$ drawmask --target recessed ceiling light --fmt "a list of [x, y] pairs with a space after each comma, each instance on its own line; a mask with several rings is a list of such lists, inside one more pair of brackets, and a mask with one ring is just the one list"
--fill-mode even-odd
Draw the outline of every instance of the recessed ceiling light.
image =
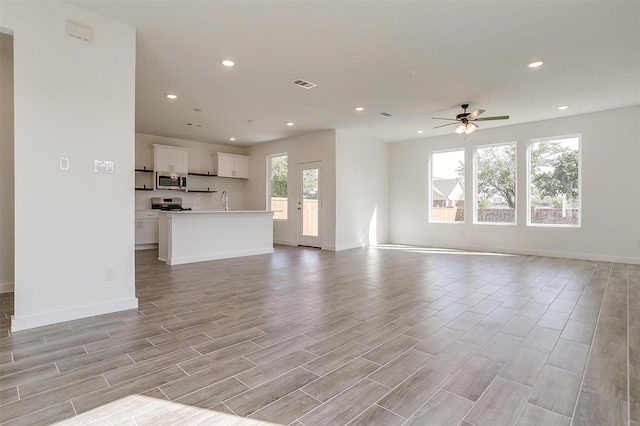
[[359, 112], [364, 110], [364, 107], [360, 106], [356, 106], [354, 109], [354, 110]]
[[424, 133], [424, 130], [420, 129], [419, 130], [418, 128], [417, 133], [422, 134], [420, 133]]
[[230, 137], [229, 139], [230, 141], [234, 141], [237, 139], [234, 137]]
[[226, 59], [221, 61], [222, 65], [226, 66], [227, 67], [231, 67], [235, 65], [235, 62], [231, 60]]
[[172, 100], [177, 98], [177, 95], [172, 93], [167, 93], [166, 96], [168, 99], [172, 99]]
[[561, 105], [563, 106], [559, 106], [558, 109], [561, 110], [565, 110], [569, 108], [569, 105]]
[[292, 126], [295, 124], [292, 122], [287, 122], [286, 125], [288, 126]]
[[528, 64], [529, 69], [530, 68], [536, 68], [541, 66], [545, 62], [541, 61], [535, 61]]
[[199, 108], [194, 108], [193, 110], [196, 112], [200, 112], [203, 111]]

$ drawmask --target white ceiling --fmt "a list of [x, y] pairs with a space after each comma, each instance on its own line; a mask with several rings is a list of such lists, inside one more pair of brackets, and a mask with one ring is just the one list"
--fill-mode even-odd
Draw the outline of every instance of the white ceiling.
[[[486, 110], [484, 116], [511, 115], [510, 120], [479, 123], [482, 129], [640, 104], [640, 1], [583, 1], [298, 1], [78, 0], [69, 2], [137, 28], [136, 132], [229, 145], [229, 137], [236, 137], [239, 145], [252, 144], [324, 129], [338, 128], [364, 134], [381, 141], [392, 142], [451, 133], [456, 126], [433, 130], [434, 126], [446, 123], [429, 117], [455, 117], [462, 102]], [[319, 86], [308, 91], [293, 84], [298, 78], [312, 82]], [[526, 64], [539, 58], [546, 62], [540, 69], [529, 69]], [[226, 68], [219, 63], [224, 58], [234, 59], [236, 67]], [[173, 91], [179, 98], [170, 102], [164, 95]], [[571, 104], [569, 110], [559, 111], [557, 106]], [[358, 104], [366, 108], [360, 113], [353, 110]], [[381, 111], [393, 114], [389, 119], [379, 115]], [[296, 124], [290, 128], [285, 125], [288, 120]], [[203, 127], [187, 126], [188, 121]]]

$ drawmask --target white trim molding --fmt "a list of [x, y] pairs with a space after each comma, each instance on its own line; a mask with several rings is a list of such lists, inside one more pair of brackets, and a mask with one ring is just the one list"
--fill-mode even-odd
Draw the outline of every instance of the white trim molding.
[[76, 308], [62, 311], [51, 312], [29, 316], [19, 317], [12, 315], [11, 328], [12, 333], [38, 327], [67, 321], [99, 315], [138, 308], [138, 298], [132, 298]]
[[8, 282], [4, 283], [0, 283], [0, 294], [9, 293], [15, 292], [14, 291], [14, 283], [12, 282]]

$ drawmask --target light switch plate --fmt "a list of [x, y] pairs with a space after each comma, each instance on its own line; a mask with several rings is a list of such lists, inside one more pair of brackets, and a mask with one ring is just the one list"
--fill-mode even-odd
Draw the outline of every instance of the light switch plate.
[[116, 268], [114, 267], [108, 267], [106, 268], [105, 269], [105, 281], [112, 281], [116, 279]]
[[69, 171], [70, 169], [70, 161], [69, 157], [60, 157], [59, 162], [59, 170], [62, 171]]
[[86, 41], [92, 41], [92, 30], [90, 27], [71, 21], [66, 21], [66, 34], [79, 39]]
[[114, 162], [109, 160], [94, 160], [94, 172], [97, 173], [114, 173]]

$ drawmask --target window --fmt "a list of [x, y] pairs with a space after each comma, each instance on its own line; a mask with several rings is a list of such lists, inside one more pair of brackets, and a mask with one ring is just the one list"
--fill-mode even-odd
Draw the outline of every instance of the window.
[[280, 154], [267, 157], [268, 175], [267, 202], [268, 209], [274, 211], [274, 220], [286, 220], [288, 209], [288, 196], [287, 192], [288, 184], [288, 158], [287, 154]]
[[431, 191], [432, 195], [431, 212], [431, 222], [447, 222], [451, 223], [460, 222], [464, 222], [464, 203], [465, 195], [464, 172], [464, 150], [455, 150], [457, 151], [437, 152], [432, 153], [431, 158]]
[[475, 177], [476, 223], [497, 223], [516, 224], [516, 143], [504, 144], [478, 147], [475, 152]]
[[541, 226], [580, 226], [580, 135], [532, 140], [529, 145], [528, 164], [528, 225]]

